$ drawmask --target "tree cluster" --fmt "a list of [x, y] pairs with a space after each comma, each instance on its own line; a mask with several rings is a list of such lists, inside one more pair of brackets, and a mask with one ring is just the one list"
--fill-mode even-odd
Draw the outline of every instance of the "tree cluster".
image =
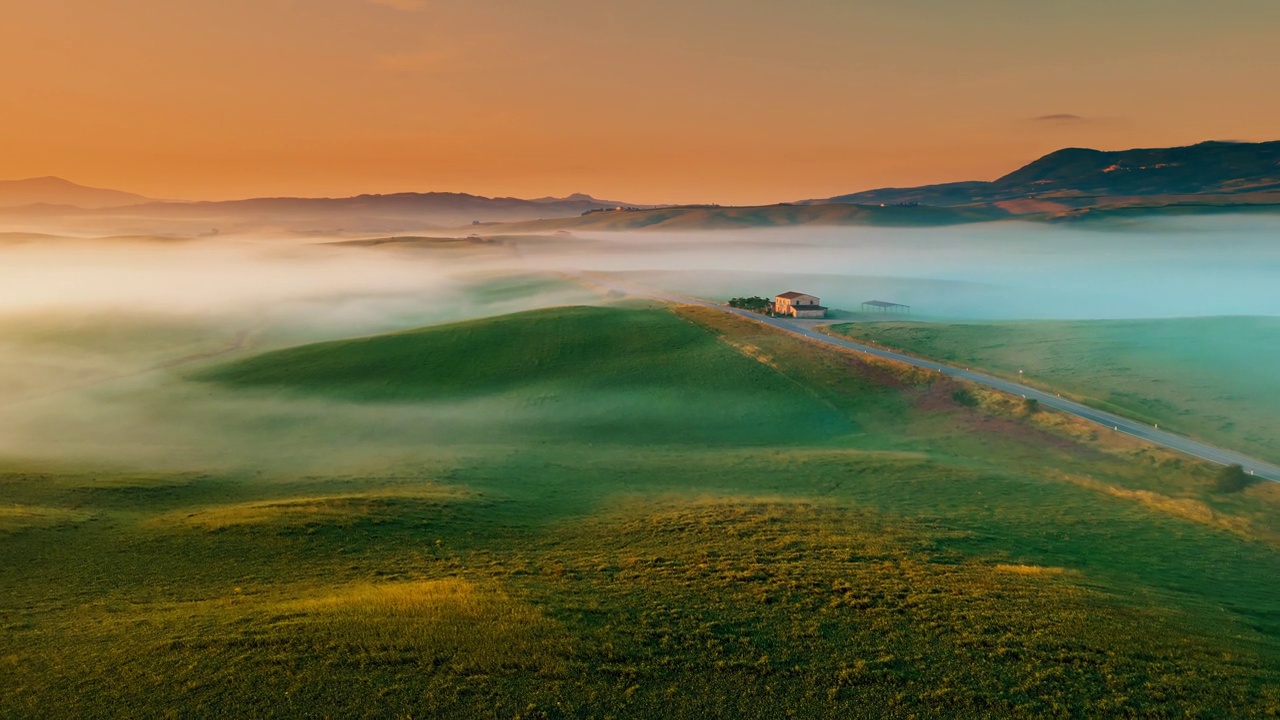
[[731, 307], [750, 310], [757, 312], [765, 312], [772, 307], [772, 302], [765, 298], [757, 296], [732, 298], [727, 302]]

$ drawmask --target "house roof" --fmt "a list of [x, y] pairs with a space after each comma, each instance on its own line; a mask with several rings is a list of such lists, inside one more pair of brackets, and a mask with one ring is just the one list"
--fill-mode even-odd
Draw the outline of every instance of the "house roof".
[[793, 299], [804, 296], [811, 296], [807, 294], [794, 291], [790, 291], [783, 293], [776, 296], [778, 298], [782, 298]]

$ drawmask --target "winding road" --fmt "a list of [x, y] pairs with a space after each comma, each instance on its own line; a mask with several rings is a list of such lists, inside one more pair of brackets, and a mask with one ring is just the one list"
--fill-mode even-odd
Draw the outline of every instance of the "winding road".
[[1220, 448], [1166, 431], [1008, 380], [820, 333], [811, 327], [794, 320], [764, 316], [750, 311], [725, 306], [697, 298], [664, 292], [593, 274], [581, 274], [580, 277], [607, 288], [631, 295], [673, 303], [701, 306], [740, 316], [816, 342], [907, 364], [1037, 401], [1042, 405], [1088, 420], [1114, 432], [1121, 432], [1188, 455], [1221, 465], [1240, 464], [1248, 474], [1274, 482], [1280, 482], [1280, 466], [1233, 451]]

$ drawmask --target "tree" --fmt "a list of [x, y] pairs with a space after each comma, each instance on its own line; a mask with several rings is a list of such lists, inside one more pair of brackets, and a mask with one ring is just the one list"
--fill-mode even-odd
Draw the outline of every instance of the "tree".
[[756, 296], [750, 297], [745, 297], [731, 298], [728, 303], [731, 307], [745, 309], [757, 312], [765, 312], [771, 305], [770, 301], [762, 297]]
[[1232, 464], [1220, 469], [1215, 481], [1215, 491], [1222, 493], [1231, 493], [1240, 492], [1252, 484], [1253, 478], [1247, 474], [1240, 464]]

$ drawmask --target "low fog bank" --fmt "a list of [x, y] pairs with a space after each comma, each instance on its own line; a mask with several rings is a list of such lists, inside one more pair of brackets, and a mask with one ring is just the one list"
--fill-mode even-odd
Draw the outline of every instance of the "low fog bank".
[[[349, 247], [271, 238], [244, 238], [180, 242], [96, 240], [0, 244], [0, 457], [81, 463], [193, 469], [248, 463], [278, 465], [283, 458], [313, 458], [317, 469], [344, 453], [342, 438], [366, 443], [369, 419], [344, 406], [332, 413], [349, 430], [310, 444], [306, 428], [326, 412], [285, 399], [273, 404], [217, 396], [216, 389], [184, 379], [199, 367], [289, 345], [372, 334], [555, 305], [600, 302], [600, 293], [545, 273], [530, 273], [508, 247], [435, 251]], [[266, 431], [259, 421], [274, 417], [279, 421]]]
[[1280, 220], [1262, 217], [1220, 217], [1208, 219], [1146, 221], [1122, 226], [1054, 226], [1010, 223], [931, 229], [840, 228], [672, 234], [646, 233], [497, 238], [478, 243], [337, 246], [327, 238], [222, 237], [180, 242], [70, 240], [0, 243], [0, 457], [193, 469], [218, 466], [327, 468], [357, 458], [417, 458], [459, 443], [459, 428], [469, 437], [515, 432], [511, 410], [482, 402], [427, 408], [342, 405], [242, 394], [184, 379], [196, 368], [273, 348], [556, 305], [606, 302], [608, 298], [574, 279], [578, 272], [620, 273], [654, 287], [716, 299], [799, 290], [818, 294], [828, 306], [852, 311], [872, 298], [913, 305], [913, 317], [966, 319], [1117, 318], [1223, 315], [1280, 315]]
[[[602, 251], [568, 260], [585, 269], [632, 273], [632, 277], [676, 292], [720, 299], [738, 295], [768, 295], [795, 289], [819, 295], [827, 306], [855, 311], [867, 300], [885, 300], [913, 306], [913, 315], [935, 319], [1117, 319], [1227, 315], [1280, 315], [1280, 218], [1257, 216], [1224, 216], [1215, 218], [1163, 219], [1108, 225], [1060, 225], [1001, 223], [930, 229], [831, 228], [782, 231], [757, 230], [728, 233], [597, 235]], [[534, 258], [549, 268], [565, 260], [550, 253]]]
[[941, 228], [845, 228], [669, 233], [646, 232], [559, 236], [500, 236], [464, 250], [388, 245], [363, 246], [326, 244], [327, 238], [221, 238], [180, 242], [65, 241], [0, 244], [0, 315], [49, 310], [288, 316], [289, 321], [342, 332], [400, 326], [417, 318], [450, 315], [440, 309], [458, 302], [457, 289], [481, 278], [532, 272], [594, 271], [644, 274], [667, 289], [718, 299], [741, 294], [766, 295], [793, 288], [817, 293], [832, 307], [855, 311], [864, 300], [881, 299], [910, 304], [920, 316], [977, 319], [1107, 319], [1220, 315], [1280, 315], [1280, 219], [1267, 216], [1220, 216], [1211, 218], [1159, 219], [1108, 225], [997, 223]]

